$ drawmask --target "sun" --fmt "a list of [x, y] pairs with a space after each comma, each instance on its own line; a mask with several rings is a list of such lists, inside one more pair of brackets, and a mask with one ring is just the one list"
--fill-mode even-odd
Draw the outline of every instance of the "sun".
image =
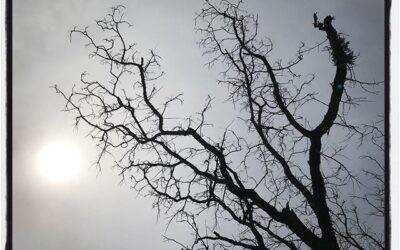
[[80, 156], [78, 148], [74, 145], [70, 143], [64, 142], [55, 142], [57, 143], [52, 143], [45, 146], [39, 152], [37, 161], [38, 169], [42, 176], [51, 181], [60, 182], [70, 180], [78, 174], [79, 170], [80, 160]]

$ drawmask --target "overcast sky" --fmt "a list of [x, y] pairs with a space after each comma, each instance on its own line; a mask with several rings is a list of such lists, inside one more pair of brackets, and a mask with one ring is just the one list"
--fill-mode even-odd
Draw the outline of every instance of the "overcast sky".
[[[82, 71], [96, 71], [95, 62], [88, 60], [88, 52], [80, 39], [75, 39], [70, 43], [68, 31], [75, 26], [94, 26], [94, 20], [103, 17], [113, 5], [122, 4], [126, 6], [125, 16], [134, 26], [132, 32], [127, 35], [131, 41], [138, 42], [140, 50], [155, 49], [162, 58], [162, 66], [166, 74], [163, 85], [168, 86], [165, 91], [171, 94], [181, 92], [185, 93], [185, 104], [181, 116], [197, 111], [209, 92], [217, 101], [224, 99], [225, 87], [216, 85], [217, 69], [209, 70], [203, 66], [206, 61], [196, 43], [200, 35], [195, 33], [193, 19], [201, 7], [202, 1], [196, 0], [99, 1], [89, 0], [13, 0], [13, 8], [13, 145], [13, 244], [15, 250], [124, 249], [177, 249], [176, 245], [163, 243], [161, 235], [165, 233], [165, 222], [161, 217], [157, 223], [156, 211], [152, 210], [151, 201], [142, 197], [137, 197], [135, 192], [129, 189], [129, 183], [121, 186], [116, 172], [106, 168], [100, 173], [90, 166], [96, 158], [95, 143], [85, 136], [87, 132], [84, 127], [78, 130], [74, 129], [73, 115], [61, 111], [65, 102], [48, 86], [56, 84], [63, 90], [68, 90], [78, 81]], [[273, 56], [287, 58], [294, 54], [301, 40], [311, 44], [324, 39], [312, 26], [312, 14], [317, 11], [321, 17], [331, 14], [335, 16], [334, 26], [348, 35], [352, 47], [359, 55], [356, 71], [360, 80], [383, 80], [384, 66], [384, 10], [383, 1], [371, 0], [340, 0], [336, 1], [306, 0], [280, 0], [264, 1], [248, 0], [246, 4], [248, 11], [259, 14], [261, 32], [271, 38], [275, 45]], [[79, 146], [82, 157], [81, 172], [73, 179], [64, 183], [54, 183], [45, 179], [37, 172], [36, 159], [41, 148], [50, 142], [70, 141]], [[374, 114], [383, 113], [383, 95], [361, 108], [358, 114], [360, 120], [369, 120]], [[321, 56], [327, 66], [312, 64], [303, 66], [312, 73], [325, 72], [329, 78], [329, 58]], [[183, 228], [172, 227], [169, 234], [178, 235], [180, 239], [191, 238]], [[216, 113], [221, 113], [227, 108], [227, 104], [215, 105]], [[216, 116], [209, 119], [221, 120], [225, 118]]]

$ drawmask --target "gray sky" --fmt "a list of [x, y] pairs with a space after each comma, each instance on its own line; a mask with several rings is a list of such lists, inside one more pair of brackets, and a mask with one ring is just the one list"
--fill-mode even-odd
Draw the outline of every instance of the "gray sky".
[[[79, 81], [80, 73], [87, 70], [95, 77], [96, 62], [88, 60], [87, 51], [79, 38], [70, 43], [68, 31], [75, 26], [93, 26], [93, 20], [103, 17], [113, 5], [122, 4], [126, 6], [125, 18], [134, 24], [134, 29], [127, 35], [132, 41], [137, 42], [142, 50], [155, 49], [162, 58], [162, 67], [166, 74], [162, 81], [167, 95], [179, 92], [184, 92], [185, 104], [180, 111], [182, 117], [200, 109], [208, 93], [216, 97], [215, 114], [223, 112], [230, 115], [227, 104], [216, 105], [226, 97], [225, 88], [214, 83], [219, 69], [209, 70], [203, 66], [206, 61], [196, 43], [199, 37], [194, 30], [194, 13], [200, 11], [201, 1], [189, 0], [108, 1], [78, 0], [65, 1], [57, 0], [15, 0], [13, 16], [14, 33], [13, 42], [13, 99], [13, 159], [14, 163], [13, 196], [14, 215], [13, 222], [14, 249], [41, 249], [45, 250], [92, 249], [176, 249], [175, 245], [161, 242], [166, 224], [162, 218], [156, 223], [156, 211], [151, 209], [151, 201], [139, 196], [129, 189], [129, 184], [120, 186], [116, 171], [104, 168], [100, 175], [95, 168], [89, 168], [97, 156], [93, 141], [85, 136], [87, 131], [84, 127], [76, 132], [73, 125], [73, 114], [60, 112], [65, 102], [48, 87], [57, 83], [62, 90], [68, 90]], [[336, 19], [333, 23], [337, 29], [349, 35], [351, 47], [359, 54], [356, 71], [360, 80], [383, 80], [384, 36], [383, 1], [370, 0], [308, 1], [263, 1], [251, 0], [246, 2], [249, 12], [259, 13], [261, 32], [271, 38], [276, 46], [272, 56], [288, 58], [295, 53], [300, 41], [312, 43], [322, 40], [321, 34], [312, 27], [312, 13], [317, 12], [322, 16], [333, 14]], [[52, 183], [42, 177], [37, 171], [36, 160], [39, 151], [47, 143], [68, 140], [79, 146], [82, 156], [81, 173], [66, 183]], [[307, 63], [302, 69], [320, 74], [320, 80], [331, 78], [331, 65], [327, 56], [321, 55], [320, 61]], [[383, 96], [367, 104], [356, 114], [359, 120], [370, 120], [372, 115], [383, 112]], [[185, 228], [173, 227], [169, 231], [181, 239], [190, 238]], [[222, 124], [226, 118], [215, 115], [209, 119]]]

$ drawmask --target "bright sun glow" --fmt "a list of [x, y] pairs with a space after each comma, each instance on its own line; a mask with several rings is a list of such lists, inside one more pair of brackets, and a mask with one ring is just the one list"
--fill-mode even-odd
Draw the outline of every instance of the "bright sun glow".
[[68, 143], [54, 143], [43, 147], [39, 153], [38, 158], [38, 165], [40, 173], [45, 177], [51, 181], [55, 181], [56, 182], [69, 180], [77, 175], [79, 169], [80, 159], [80, 155], [77, 147], [72, 144]]

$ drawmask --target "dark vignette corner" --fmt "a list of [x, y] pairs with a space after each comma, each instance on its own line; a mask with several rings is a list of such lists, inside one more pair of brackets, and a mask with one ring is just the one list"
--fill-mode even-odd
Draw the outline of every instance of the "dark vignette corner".
[[5, 25], [6, 39], [5, 43], [6, 47], [6, 176], [7, 180], [6, 189], [6, 236], [5, 249], [7, 250], [12, 249], [12, 0], [5, 0]]

